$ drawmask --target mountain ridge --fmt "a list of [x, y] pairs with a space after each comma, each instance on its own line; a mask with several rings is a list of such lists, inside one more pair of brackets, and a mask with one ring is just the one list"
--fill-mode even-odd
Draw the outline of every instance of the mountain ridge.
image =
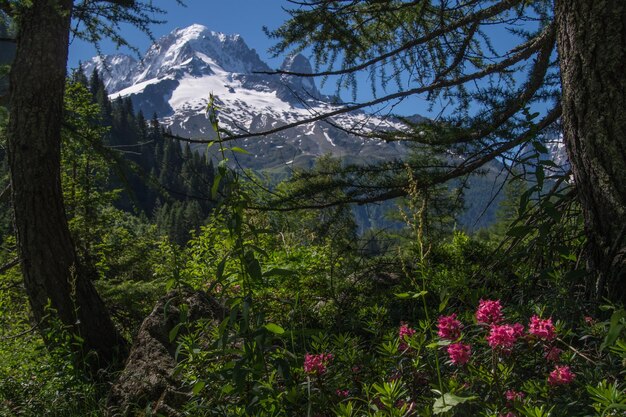
[[[337, 98], [324, 95], [319, 91], [312, 78], [262, 74], [272, 70], [261, 59], [254, 49], [249, 48], [241, 36], [215, 32], [202, 25], [195, 24], [185, 28], [178, 28], [156, 41], [139, 61], [122, 54], [94, 58], [82, 65], [87, 75], [95, 69], [100, 73], [111, 99], [119, 97], [130, 97], [135, 108], [148, 116], [157, 113], [162, 123], [175, 134], [196, 139], [213, 140], [214, 133], [205, 115], [209, 93], [214, 93], [219, 109], [220, 126], [234, 134], [258, 133], [338, 109], [342, 105]], [[353, 134], [324, 121], [311, 122], [272, 135], [238, 141], [236, 145], [250, 152], [249, 156], [239, 156], [241, 165], [255, 169], [277, 169], [294, 166], [310, 167], [315, 158], [328, 153], [356, 161], [402, 158], [407, 151], [403, 144], [382, 142], [358, 136], [377, 129], [402, 128], [403, 124], [398, 120], [375, 116], [360, 111], [345, 113], [334, 120]], [[312, 72], [312, 67], [307, 58], [299, 53], [286, 58], [280, 68], [300, 72]]]

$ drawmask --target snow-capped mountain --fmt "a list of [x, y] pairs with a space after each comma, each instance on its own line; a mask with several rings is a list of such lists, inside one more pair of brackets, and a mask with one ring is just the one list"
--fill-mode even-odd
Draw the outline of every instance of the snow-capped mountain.
[[[334, 98], [321, 94], [313, 79], [284, 75], [262, 74], [272, 70], [260, 58], [254, 49], [250, 49], [239, 35], [227, 35], [212, 31], [201, 25], [195, 24], [185, 28], [176, 29], [153, 44], [140, 61], [126, 55], [97, 57], [83, 64], [83, 69], [88, 76], [95, 68], [101, 74], [111, 98], [130, 97], [135, 107], [149, 117], [155, 112], [164, 124], [177, 135], [193, 138], [213, 139], [215, 135], [205, 114], [210, 92], [214, 94], [218, 105], [220, 126], [233, 134], [258, 133], [340, 108], [342, 104]], [[345, 158], [349, 161], [368, 161], [402, 157], [406, 148], [398, 143], [387, 144], [377, 140], [364, 138], [345, 131], [362, 132], [402, 126], [398, 121], [390, 121], [362, 112], [351, 112], [335, 117], [331, 122], [319, 121], [304, 124], [271, 135], [240, 139], [235, 145], [245, 149], [251, 154], [237, 156], [244, 167], [265, 168], [292, 166], [309, 166], [316, 157], [328, 153]], [[307, 57], [298, 54], [286, 58], [281, 68], [293, 72], [307, 73], [313, 71]]]
[[550, 141], [546, 141], [546, 147], [548, 151], [548, 158], [556, 164], [563, 172], [569, 170], [570, 166], [569, 158], [567, 152], [564, 141], [563, 135], [561, 134], [556, 138]]
[[[147, 119], [156, 113], [164, 125], [170, 128], [174, 134], [189, 138], [211, 140], [216, 136], [205, 114], [210, 93], [214, 94], [219, 108], [220, 127], [234, 134], [259, 133], [339, 109], [343, 104], [336, 98], [322, 94], [312, 78], [263, 73], [272, 71], [239, 35], [230, 35], [214, 32], [201, 25], [196, 24], [186, 28], [176, 29], [153, 44], [140, 61], [126, 55], [97, 57], [82, 65], [87, 76], [97, 68], [113, 100], [119, 97], [130, 97], [136, 110], [142, 110]], [[401, 121], [358, 111], [338, 115], [327, 121], [308, 122], [270, 135], [261, 135], [235, 141], [229, 145], [246, 149], [250, 155], [233, 154], [230, 160], [236, 159], [243, 168], [282, 170], [294, 167], [310, 167], [317, 157], [329, 153], [343, 158], [345, 162], [370, 163], [383, 160], [402, 159], [407, 155], [406, 145], [397, 142], [388, 143], [375, 139], [369, 139], [354, 133], [368, 133], [378, 129], [405, 128]], [[499, 189], [504, 177], [499, 174], [503, 167], [494, 161], [484, 169], [489, 173], [485, 177], [473, 176], [466, 194], [467, 213], [481, 212], [492, 200], [491, 191]], [[280, 68], [289, 72], [306, 73], [313, 71], [310, 63], [304, 55], [297, 54], [286, 58]], [[495, 217], [495, 206], [490, 206], [480, 221], [488, 225]], [[563, 156], [561, 140], [549, 149], [551, 158]], [[469, 230], [477, 227], [477, 219], [464, 221]], [[418, 115], [408, 118], [413, 123], [426, 120]], [[450, 158], [461, 160], [462, 155], [450, 154]], [[197, 144], [200, 150], [206, 149], [205, 145]], [[217, 152], [217, 147], [212, 147], [211, 152]]]

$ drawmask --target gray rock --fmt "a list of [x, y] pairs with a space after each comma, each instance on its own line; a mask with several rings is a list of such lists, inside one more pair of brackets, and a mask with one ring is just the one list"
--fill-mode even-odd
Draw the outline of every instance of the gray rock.
[[110, 391], [107, 400], [107, 415], [111, 417], [143, 415], [143, 410], [150, 409], [154, 415], [161, 415], [175, 417], [182, 415], [179, 411], [190, 398], [188, 390], [181, 387], [181, 381], [174, 373], [176, 366], [175, 354], [177, 347], [176, 341], [170, 342], [169, 337], [170, 331], [180, 322], [181, 305], [188, 305], [188, 321], [192, 322], [200, 319], [217, 320], [222, 319], [224, 312], [222, 306], [214, 299], [209, 297], [204, 293], [184, 288], [169, 293], [159, 300], [151, 314], [144, 320], [133, 345], [124, 369]]

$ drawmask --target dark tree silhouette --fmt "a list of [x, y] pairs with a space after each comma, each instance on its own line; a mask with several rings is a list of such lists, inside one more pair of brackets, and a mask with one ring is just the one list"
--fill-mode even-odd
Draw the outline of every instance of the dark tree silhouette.
[[63, 203], [60, 176], [60, 148], [69, 36], [73, 25], [77, 36], [97, 43], [105, 35], [122, 44], [127, 43], [116, 31], [119, 22], [129, 22], [149, 34], [149, 24], [158, 22], [150, 16], [161, 11], [147, 2], [128, 0], [88, 1], [56, 0], [9, 1], [0, 0], [0, 10], [17, 23], [16, 53], [10, 72], [9, 124], [7, 129], [8, 153], [18, 250], [26, 289], [35, 319], [44, 330], [48, 326], [51, 311], [77, 336], [83, 341], [81, 352], [95, 352], [97, 360], [91, 364], [96, 368], [108, 365], [125, 354], [126, 344], [114, 325], [104, 304], [93, 286], [92, 269], [80, 264], [68, 227]]

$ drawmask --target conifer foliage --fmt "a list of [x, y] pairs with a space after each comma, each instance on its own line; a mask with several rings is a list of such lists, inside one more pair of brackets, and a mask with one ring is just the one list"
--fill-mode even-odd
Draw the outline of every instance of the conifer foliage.
[[[454, 156], [443, 164], [411, 164], [422, 189], [471, 173], [497, 157], [509, 164], [527, 166], [528, 159], [519, 158], [521, 148], [541, 150], [546, 138], [557, 137], [562, 124], [564, 139], [585, 219], [588, 244], [586, 255], [591, 279], [588, 285], [599, 299], [604, 296], [625, 301], [626, 293], [620, 286], [626, 272], [626, 197], [623, 186], [626, 161], [621, 145], [626, 124], [622, 109], [625, 98], [624, 52], [626, 6], [620, 1], [591, 2], [502, 0], [498, 1], [430, 1], [366, 0], [356, 1], [296, 0], [286, 23], [268, 34], [277, 39], [275, 54], [312, 49], [318, 73], [309, 75], [278, 70], [280, 74], [305, 77], [336, 77], [338, 89], [351, 88], [355, 100], [358, 77], [366, 74], [375, 98], [347, 105], [345, 111], [383, 105], [393, 106], [406, 99], [420, 99], [442, 109], [436, 122], [410, 123], [412, 128], [377, 134], [387, 140], [402, 140], [444, 150]], [[380, 166], [379, 180], [369, 187], [359, 187], [362, 171], [338, 172], [332, 186], [357, 190], [349, 199], [354, 202], [374, 202], [407, 195], [407, 177], [397, 176], [393, 185], [386, 180], [394, 166]], [[534, 171], [543, 175], [543, 166]]]
[[212, 160], [207, 160], [206, 152], [201, 149], [192, 150], [189, 144], [183, 144], [171, 137], [160, 123], [156, 114], [148, 121], [141, 111], [135, 113], [131, 97], [110, 100], [100, 74], [95, 70], [88, 79], [79, 69], [74, 76], [75, 80], [89, 87], [92, 97], [100, 112], [99, 121], [105, 129], [103, 145], [100, 151], [109, 162], [111, 180], [107, 186], [110, 191], [117, 190], [120, 194], [113, 202], [119, 209], [140, 214], [154, 220], [158, 228], [174, 242], [182, 246], [190, 239], [190, 230], [198, 230], [216, 204], [219, 194], [214, 199], [211, 194], [215, 173]]

